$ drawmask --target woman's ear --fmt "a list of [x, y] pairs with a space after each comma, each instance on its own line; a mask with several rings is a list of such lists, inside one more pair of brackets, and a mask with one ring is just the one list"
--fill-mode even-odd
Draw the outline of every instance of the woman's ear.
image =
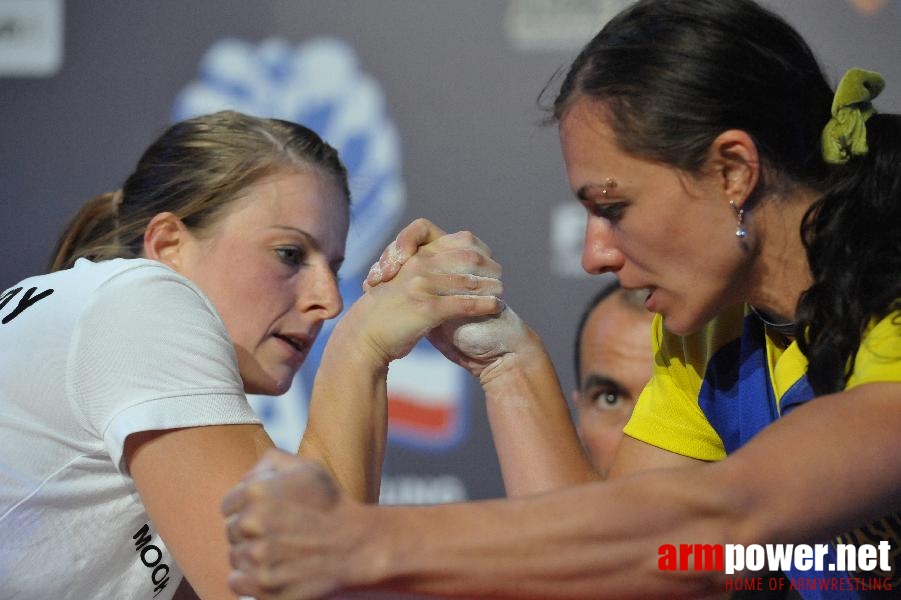
[[144, 257], [161, 262], [179, 272], [185, 245], [193, 238], [180, 218], [170, 212], [163, 212], [154, 216], [148, 224], [145, 230], [143, 247], [144, 251]]
[[760, 176], [760, 163], [756, 144], [748, 133], [742, 130], [733, 129], [724, 131], [711, 143], [711, 160], [715, 169], [719, 176], [723, 191], [729, 201], [733, 202], [736, 208], [741, 208], [757, 186]]

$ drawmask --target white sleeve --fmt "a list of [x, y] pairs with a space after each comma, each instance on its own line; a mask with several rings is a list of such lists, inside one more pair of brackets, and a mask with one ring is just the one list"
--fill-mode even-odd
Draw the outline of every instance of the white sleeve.
[[133, 269], [116, 276], [97, 288], [94, 298], [85, 309], [73, 335], [67, 363], [67, 392], [76, 415], [84, 417], [82, 425], [102, 441], [113, 462], [121, 472], [128, 474], [122, 456], [126, 437], [135, 432], [208, 425], [260, 423], [245, 397], [233, 346], [218, 314], [205, 296], [187, 280], [168, 268], [159, 265]]

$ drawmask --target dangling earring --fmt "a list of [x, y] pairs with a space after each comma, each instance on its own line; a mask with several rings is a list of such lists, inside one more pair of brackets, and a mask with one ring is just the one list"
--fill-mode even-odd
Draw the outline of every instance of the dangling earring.
[[735, 234], [737, 238], [742, 239], [746, 237], [747, 231], [743, 225], [744, 213], [743, 209], [739, 208], [735, 205], [734, 201], [730, 201], [730, 205], [735, 212], [738, 220], [737, 227]]

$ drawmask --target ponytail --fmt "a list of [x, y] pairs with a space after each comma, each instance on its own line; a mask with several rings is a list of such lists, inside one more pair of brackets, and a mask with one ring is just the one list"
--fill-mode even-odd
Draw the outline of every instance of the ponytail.
[[117, 232], [118, 226], [118, 209], [121, 202], [121, 191], [105, 193], [90, 200], [83, 206], [66, 227], [54, 250], [48, 271], [53, 272], [71, 267], [77, 259], [82, 257], [97, 261], [129, 254], [119, 245]]
[[809, 360], [808, 379], [817, 395], [841, 391], [854, 369], [854, 360], [867, 325], [901, 309], [901, 115], [875, 114], [866, 122], [867, 153], [853, 158], [836, 169], [835, 181], [826, 194], [811, 206], [802, 223], [802, 234], [814, 282], [802, 296], [798, 304], [799, 346]]

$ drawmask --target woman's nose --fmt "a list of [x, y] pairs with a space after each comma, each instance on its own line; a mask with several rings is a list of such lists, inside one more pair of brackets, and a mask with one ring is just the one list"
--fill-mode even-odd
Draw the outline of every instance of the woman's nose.
[[299, 282], [298, 300], [297, 305], [302, 312], [317, 311], [322, 320], [327, 320], [338, 316], [343, 308], [343, 301], [340, 291], [336, 274], [326, 265], [315, 267], [310, 273]]
[[607, 272], [615, 272], [622, 268], [624, 260], [622, 252], [618, 249], [613, 231], [609, 222], [603, 219], [589, 215], [586, 226], [582, 257], [582, 265], [584, 270], [591, 274], [601, 274]]

